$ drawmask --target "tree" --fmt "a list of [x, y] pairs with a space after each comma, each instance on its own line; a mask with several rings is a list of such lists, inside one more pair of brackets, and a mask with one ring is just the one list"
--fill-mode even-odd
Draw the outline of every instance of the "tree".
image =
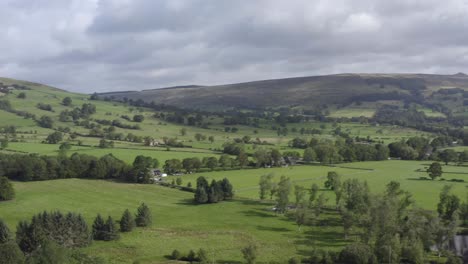
[[191, 263], [194, 263], [192, 262], [196, 261], [196, 253], [192, 250], [190, 250], [187, 256], [187, 260]]
[[187, 133], [187, 129], [185, 128], [181, 128], [180, 130], [180, 134], [181, 136], [185, 136]]
[[263, 200], [265, 199], [267, 195], [270, 191], [272, 187], [272, 180], [274, 176], [273, 174], [268, 174], [266, 175], [262, 175], [259, 182], [259, 187], [260, 187], [259, 191], [260, 199]]
[[200, 248], [197, 253], [197, 258], [199, 263], [205, 264], [209, 263], [208, 254], [204, 249]]
[[247, 164], [248, 166], [249, 162], [248, 157], [246, 153], [242, 151], [243, 152], [240, 152], [237, 156], [236, 160], [241, 168], [244, 168]]
[[0, 176], [0, 201], [12, 200], [15, 196], [15, 192], [13, 186], [7, 177], [2, 176], [1, 178]]
[[128, 232], [132, 231], [135, 226], [135, 221], [133, 217], [133, 216], [128, 209], [126, 209], [123, 214], [120, 221], [120, 231], [123, 232]]
[[41, 246], [34, 251], [28, 259], [28, 264], [45, 264], [43, 263], [52, 264], [56, 264], [69, 263], [69, 257], [65, 248], [61, 247], [56, 243], [52, 241], [48, 241], [46, 240]]
[[149, 207], [144, 203], [143, 203], [138, 207], [137, 211], [136, 218], [135, 217], [136, 226], [140, 227], [144, 227], [151, 226], [152, 222], [152, 216]]
[[210, 142], [211, 143], [213, 143], [215, 139], [214, 136], [209, 136], [208, 139]]
[[47, 136], [46, 141], [49, 144], [56, 144], [63, 140], [63, 134], [60, 132], [57, 131], [52, 133]]
[[98, 214], [95, 219], [92, 228], [92, 238], [95, 240], [104, 240], [105, 224], [103, 219], [100, 214]]
[[316, 198], [318, 193], [319, 189], [318, 185], [314, 183], [315, 184], [312, 184], [310, 191], [309, 200], [309, 204], [312, 204]]
[[179, 176], [176, 180], [176, 184], [179, 186], [183, 185], [182, 184], [182, 178], [180, 177]]
[[276, 200], [277, 202], [277, 211], [280, 213], [284, 213], [287, 209], [287, 208], [289, 201], [289, 196], [291, 189], [291, 184], [290, 179], [285, 177], [286, 176], [281, 176], [280, 180], [278, 184], [278, 190], [276, 194], [277, 198]]
[[144, 120], [144, 116], [140, 114], [138, 115], [134, 115], [133, 117], [133, 121], [136, 122], [143, 122]]
[[2, 244], [6, 243], [11, 240], [12, 240], [12, 234], [10, 230], [3, 220], [1, 218], [0, 220], [0, 244]]
[[25, 99], [26, 98], [26, 94], [24, 92], [20, 92], [17, 96], [17, 98], [21, 99]]
[[72, 99], [70, 97], [66, 97], [62, 100], [62, 104], [65, 106], [70, 106], [72, 103]]
[[304, 152], [303, 157], [304, 161], [309, 162], [316, 160], [316, 154], [314, 149], [310, 147], [309, 147], [304, 150]]
[[300, 207], [302, 208], [296, 208], [295, 217], [296, 224], [298, 225], [298, 229], [300, 232], [302, 225], [303, 225], [306, 223], [307, 215], [307, 209], [304, 207]]
[[336, 188], [340, 188], [339, 187], [341, 183], [340, 180], [340, 176], [335, 172], [333, 171], [329, 171], [327, 175], [327, 179], [325, 183], [325, 187], [330, 189], [333, 190]]
[[54, 123], [51, 117], [47, 116], [41, 116], [39, 120], [37, 121], [39, 126], [43, 127], [44, 128], [51, 128], [53, 127], [53, 123]]
[[448, 165], [449, 162], [456, 162], [458, 159], [458, 154], [454, 151], [456, 150], [450, 149], [446, 149], [440, 153], [440, 157], [443, 162], [445, 162], [445, 165]]
[[175, 260], [179, 260], [181, 257], [181, 253], [176, 249], [175, 248], [171, 254], [171, 259]]
[[233, 198], [234, 197], [234, 193], [232, 184], [230, 182], [227, 178], [223, 178], [223, 181], [222, 179], [220, 185], [223, 195], [223, 199], [225, 200], [229, 200]]
[[257, 257], [257, 249], [255, 245], [252, 244], [242, 249], [241, 251], [245, 260], [247, 264], [254, 264]]
[[118, 240], [120, 237], [120, 236], [116, 227], [116, 225], [111, 216], [109, 216], [105, 223], [103, 235], [103, 240], [106, 241]]
[[456, 195], [452, 194], [451, 193], [451, 189], [452, 187], [448, 185], [445, 185], [442, 190], [440, 194], [440, 198], [439, 202], [437, 206], [437, 210], [441, 218], [446, 221], [451, 221], [457, 218], [458, 217], [457, 212], [460, 207], [460, 200]]
[[23, 253], [17, 244], [13, 241], [9, 241], [0, 245], [0, 264], [24, 264], [25, 258]]
[[427, 172], [431, 179], [433, 180], [437, 177], [439, 177], [441, 176], [443, 172], [442, 171], [442, 166], [437, 162], [433, 162], [427, 170]]
[[0, 149], [2, 149], [2, 150], [7, 148], [8, 146], [8, 139], [6, 138], [1, 140], [0, 141]]
[[339, 255], [340, 262], [338, 263], [349, 264], [366, 264], [377, 263], [377, 262], [371, 248], [367, 245], [362, 243], [354, 243], [347, 246], [340, 252], [340, 257]]
[[299, 185], [295, 185], [294, 188], [295, 199], [295, 203], [296, 207], [300, 205], [303, 201], [305, 197], [306, 192], [304, 187]]
[[195, 202], [199, 204], [203, 204], [207, 202], [208, 200], [208, 195], [205, 188], [199, 187], [198, 186], [195, 192], [194, 197]]

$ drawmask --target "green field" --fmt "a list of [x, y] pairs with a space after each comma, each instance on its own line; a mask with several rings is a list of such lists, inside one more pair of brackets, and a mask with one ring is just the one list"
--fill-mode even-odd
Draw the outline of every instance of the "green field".
[[[19, 220], [28, 219], [35, 213], [44, 210], [56, 210], [81, 212], [91, 226], [94, 216], [99, 213], [119, 219], [125, 208], [135, 211], [140, 202], [146, 202], [152, 210], [154, 225], [150, 228], [140, 229], [123, 235], [119, 241], [111, 242], [95, 242], [83, 251], [95, 255], [100, 256], [112, 263], [131, 263], [136, 260], [146, 263], [159, 263], [166, 260], [165, 256], [177, 249], [185, 254], [191, 249], [197, 250], [202, 247], [218, 260], [224, 263], [235, 263], [242, 260], [240, 249], [251, 243], [257, 244], [259, 251], [259, 262], [271, 261], [286, 262], [288, 258], [296, 255], [305, 257], [312, 245], [337, 250], [346, 243], [340, 234], [342, 227], [335, 225], [331, 225], [325, 229], [314, 227], [306, 227], [299, 231], [293, 221], [282, 215], [276, 215], [269, 210], [273, 204], [240, 199], [229, 202], [207, 205], [191, 205], [193, 194], [170, 188], [153, 185], [136, 185], [93, 180], [68, 179], [42, 182], [14, 183], [18, 196], [14, 201], [0, 203], [0, 215], [13, 230]], [[323, 219], [337, 219], [336, 214], [323, 214]]]
[[[356, 178], [368, 182], [371, 192], [380, 193], [385, 190], [385, 185], [391, 181], [396, 181], [400, 183], [402, 188], [412, 194], [417, 206], [429, 209], [435, 210], [439, 197], [439, 193], [443, 186], [448, 184], [453, 186], [453, 191], [460, 197], [465, 197], [467, 193], [468, 179], [468, 168], [456, 166], [443, 166], [444, 172], [442, 176], [443, 180], [438, 179], [434, 180], [419, 180], [420, 177], [427, 177], [426, 169], [431, 162], [419, 161], [379, 161], [377, 162], [360, 162], [338, 165], [346, 168], [323, 166], [298, 166], [283, 168], [255, 169], [239, 171], [226, 171], [194, 174], [182, 176], [183, 182], [195, 182], [197, 177], [201, 175], [210, 180], [215, 179], [219, 180], [226, 177], [232, 182], [236, 190], [236, 195], [248, 198], [258, 198], [258, 185], [261, 175], [273, 173], [277, 182], [282, 175], [290, 178], [294, 184], [300, 185], [309, 188], [314, 183], [323, 188], [326, 177], [328, 171], [335, 171], [341, 175], [343, 180], [350, 178]], [[334, 194], [330, 191], [326, 191], [330, 204], [334, 203]], [[450, 182], [451, 179], [463, 179], [467, 183]], [[425, 172], [418, 172], [417, 169], [421, 169]]]

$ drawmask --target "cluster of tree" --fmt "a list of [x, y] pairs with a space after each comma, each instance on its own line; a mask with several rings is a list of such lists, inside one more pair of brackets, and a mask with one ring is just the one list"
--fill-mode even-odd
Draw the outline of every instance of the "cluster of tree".
[[442, 161], [446, 163], [453, 162], [464, 162], [468, 161], [468, 151], [462, 151], [458, 153], [452, 149], [436, 150], [438, 148], [452, 145], [454, 139], [447, 136], [440, 136], [430, 140], [424, 137], [412, 137], [406, 140], [390, 143], [388, 146], [391, 157], [400, 158], [406, 160], [419, 160], [428, 159]]
[[56, 131], [48, 135], [45, 141], [46, 143], [51, 144], [56, 144], [62, 141], [63, 139], [63, 134], [60, 132]]
[[5, 201], [14, 199], [15, 195], [15, 192], [13, 186], [7, 177], [1, 176], [0, 177], [0, 201]]
[[186, 146], [180, 141], [176, 138], [173, 138], [163, 137], [163, 141], [164, 145], [168, 146], [169, 147], [174, 147], [181, 148]]
[[102, 125], [112, 126], [121, 128], [125, 129], [129, 129], [138, 130], [142, 128], [138, 125], [139, 124], [134, 125], [122, 123], [120, 120], [114, 120], [98, 119], [94, 119], [95, 122]]
[[111, 216], [108, 216], [107, 220], [103, 219], [100, 214], [97, 215], [93, 223], [92, 230], [92, 238], [95, 240], [109, 241], [116, 240], [120, 239], [119, 229], [121, 233], [122, 232], [131, 232], [136, 226], [141, 227], [146, 227], [152, 225], [152, 216], [149, 207], [143, 202], [138, 208], [135, 218], [128, 209], [125, 210], [119, 222], [120, 230], [117, 226], [117, 223], [113, 220]]
[[32, 252], [42, 245], [47, 240], [52, 241], [64, 247], [70, 248], [79, 247], [85, 247], [91, 243], [91, 236], [86, 222], [81, 215], [73, 213], [64, 214], [59, 211], [49, 212], [45, 211], [34, 216], [33, 216], [30, 222], [24, 221], [19, 222], [16, 231], [16, 240], [22, 251], [28, 253]]
[[171, 175], [175, 174], [180, 173], [184, 170], [187, 173], [191, 173], [210, 170], [221, 170], [236, 169], [240, 169], [241, 165], [238, 160], [233, 158], [229, 155], [223, 154], [218, 159], [215, 157], [205, 157], [201, 159], [197, 157], [190, 158], [186, 158], [182, 160], [176, 159], [172, 159], [166, 160], [163, 166], [164, 172]]
[[203, 249], [201, 247], [196, 253], [192, 250], [191, 249], [187, 255], [183, 255], [180, 251], [176, 249], [171, 252], [170, 258], [173, 260], [184, 261], [192, 263], [195, 262], [205, 264], [209, 263], [208, 253]]
[[388, 159], [389, 151], [388, 147], [381, 144], [369, 144], [357, 143], [350, 139], [345, 140], [339, 139], [334, 142], [329, 140], [324, 140], [320, 141], [314, 138], [309, 141], [301, 138], [294, 138], [290, 143], [290, 147], [301, 148], [305, 149], [303, 157], [306, 162], [316, 161], [323, 163], [334, 163], [343, 161], [348, 162], [360, 161], [383, 160]]
[[76, 107], [72, 110], [67, 109], [63, 111], [59, 114], [59, 120], [62, 122], [77, 121], [80, 119], [85, 119], [89, 118], [92, 114], [96, 113], [96, 106], [92, 104], [88, 103], [84, 103], [86, 104], [82, 104], [81, 108], [77, 107]]
[[46, 128], [52, 128], [54, 124], [54, 123], [53, 119], [49, 116], [41, 116], [37, 121], [36, 119], [37, 124], [41, 127]]
[[9, 100], [5, 99], [4, 100], [0, 100], [0, 109], [17, 115], [22, 117], [27, 118], [35, 119], [36, 117], [35, 115], [25, 111], [21, 111], [13, 109]]
[[65, 97], [62, 101], [62, 105], [67, 106], [71, 106], [73, 101], [72, 100], [70, 97]]
[[152, 183], [152, 175], [150, 169], [158, 167], [159, 163], [156, 159], [149, 157], [137, 156], [131, 166], [109, 154], [99, 158], [83, 154], [74, 153], [69, 157], [62, 155], [56, 157], [50, 156], [27, 155], [15, 154], [10, 155], [4, 154], [0, 154], [0, 174], [4, 175], [9, 178], [21, 181], [30, 181], [45, 180], [63, 178], [79, 178], [102, 179], [115, 179], [128, 182], [141, 183]]
[[196, 190], [194, 196], [194, 201], [198, 204], [212, 203], [216, 203], [225, 200], [229, 200], [233, 198], [234, 194], [233, 187], [227, 178], [219, 181], [213, 180], [209, 185], [207, 180], [203, 176], [197, 177], [197, 183]]
[[38, 103], [36, 106], [37, 108], [41, 110], [54, 112], [54, 111], [51, 105], [50, 104]]
[[99, 147], [102, 148], [112, 148], [114, 147], [114, 143], [113, 141], [109, 141], [105, 139], [101, 139], [99, 142]]

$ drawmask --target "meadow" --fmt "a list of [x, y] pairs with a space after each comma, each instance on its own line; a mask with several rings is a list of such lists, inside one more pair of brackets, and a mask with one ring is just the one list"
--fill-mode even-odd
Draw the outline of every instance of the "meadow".
[[222, 263], [239, 263], [242, 259], [240, 249], [250, 244], [256, 244], [259, 250], [258, 254], [260, 263], [275, 261], [282, 264], [293, 256], [306, 257], [315, 246], [337, 251], [349, 241], [343, 239], [338, 216], [333, 212], [322, 214], [321, 219], [328, 222], [327, 227], [304, 227], [299, 231], [294, 221], [283, 215], [277, 215], [271, 211], [272, 203], [245, 199], [236, 199], [232, 201], [215, 204], [201, 205], [192, 204], [193, 194], [175, 189], [153, 185], [128, 184], [94, 180], [67, 179], [41, 182], [13, 183], [17, 193], [16, 200], [0, 203], [0, 215], [13, 230], [18, 221], [28, 219], [34, 214], [44, 210], [57, 210], [78, 212], [82, 214], [91, 226], [94, 217], [99, 213], [105, 216], [110, 215], [115, 219], [119, 219], [123, 211], [127, 208], [134, 211], [141, 202], [147, 203], [151, 209], [154, 223], [151, 228], [137, 229], [130, 233], [122, 234], [120, 241], [104, 242], [96, 241], [89, 247], [82, 250], [87, 253], [102, 257], [110, 263], [131, 263], [137, 260], [141, 263], [159, 263], [168, 261], [167, 256], [176, 248], [185, 254], [192, 249], [196, 251], [200, 248], [207, 250], [211, 257]]

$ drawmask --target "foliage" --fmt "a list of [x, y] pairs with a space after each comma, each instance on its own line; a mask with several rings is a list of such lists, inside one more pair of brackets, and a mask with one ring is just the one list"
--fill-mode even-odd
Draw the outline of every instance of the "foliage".
[[247, 264], [254, 264], [257, 257], [257, 247], [254, 245], [252, 244], [242, 249], [241, 251], [245, 260]]
[[18, 225], [16, 231], [16, 240], [23, 252], [31, 252], [42, 245], [48, 240], [52, 241], [64, 247], [70, 248], [75, 247], [83, 247], [90, 244], [91, 239], [86, 222], [81, 215], [73, 213], [62, 214], [60, 211], [47, 212], [45, 211], [32, 217], [31, 222], [22, 221]]
[[0, 201], [12, 200], [15, 196], [15, 192], [13, 186], [10, 182], [7, 177], [1, 176], [0, 179]]
[[63, 140], [63, 134], [60, 132], [57, 131], [52, 133], [47, 136], [46, 141], [49, 144], [56, 144]]
[[136, 217], [135, 215], [135, 220], [136, 226], [141, 227], [147, 227], [151, 226], [153, 221], [152, 218], [151, 212], [149, 208], [145, 203], [140, 203], [142, 204], [138, 207]]
[[282, 213], [286, 212], [288, 206], [289, 200], [289, 196], [291, 189], [291, 184], [290, 179], [285, 177], [286, 176], [281, 176], [280, 180], [278, 184], [278, 190], [276, 194], [276, 203], [277, 201], [276, 210], [277, 212]]
[[9, 241], [0, 245], [0, 264], [23, 264], [25, 260], [25, 257], [23, 253], [17, 244], [13, 241]]
[[128, 232], [132, 231], [136, 224], [133, 216], [128, 209], [126, 209], [123, 214], [119, 223], [120, 225], [120, 231], [123, 232]]
[[442, 166], [437, 162], [433, 162], [427, 170], [427, 172], [432, 180], [433, 180], [437, 177], [440, 177], [442, 174]]

